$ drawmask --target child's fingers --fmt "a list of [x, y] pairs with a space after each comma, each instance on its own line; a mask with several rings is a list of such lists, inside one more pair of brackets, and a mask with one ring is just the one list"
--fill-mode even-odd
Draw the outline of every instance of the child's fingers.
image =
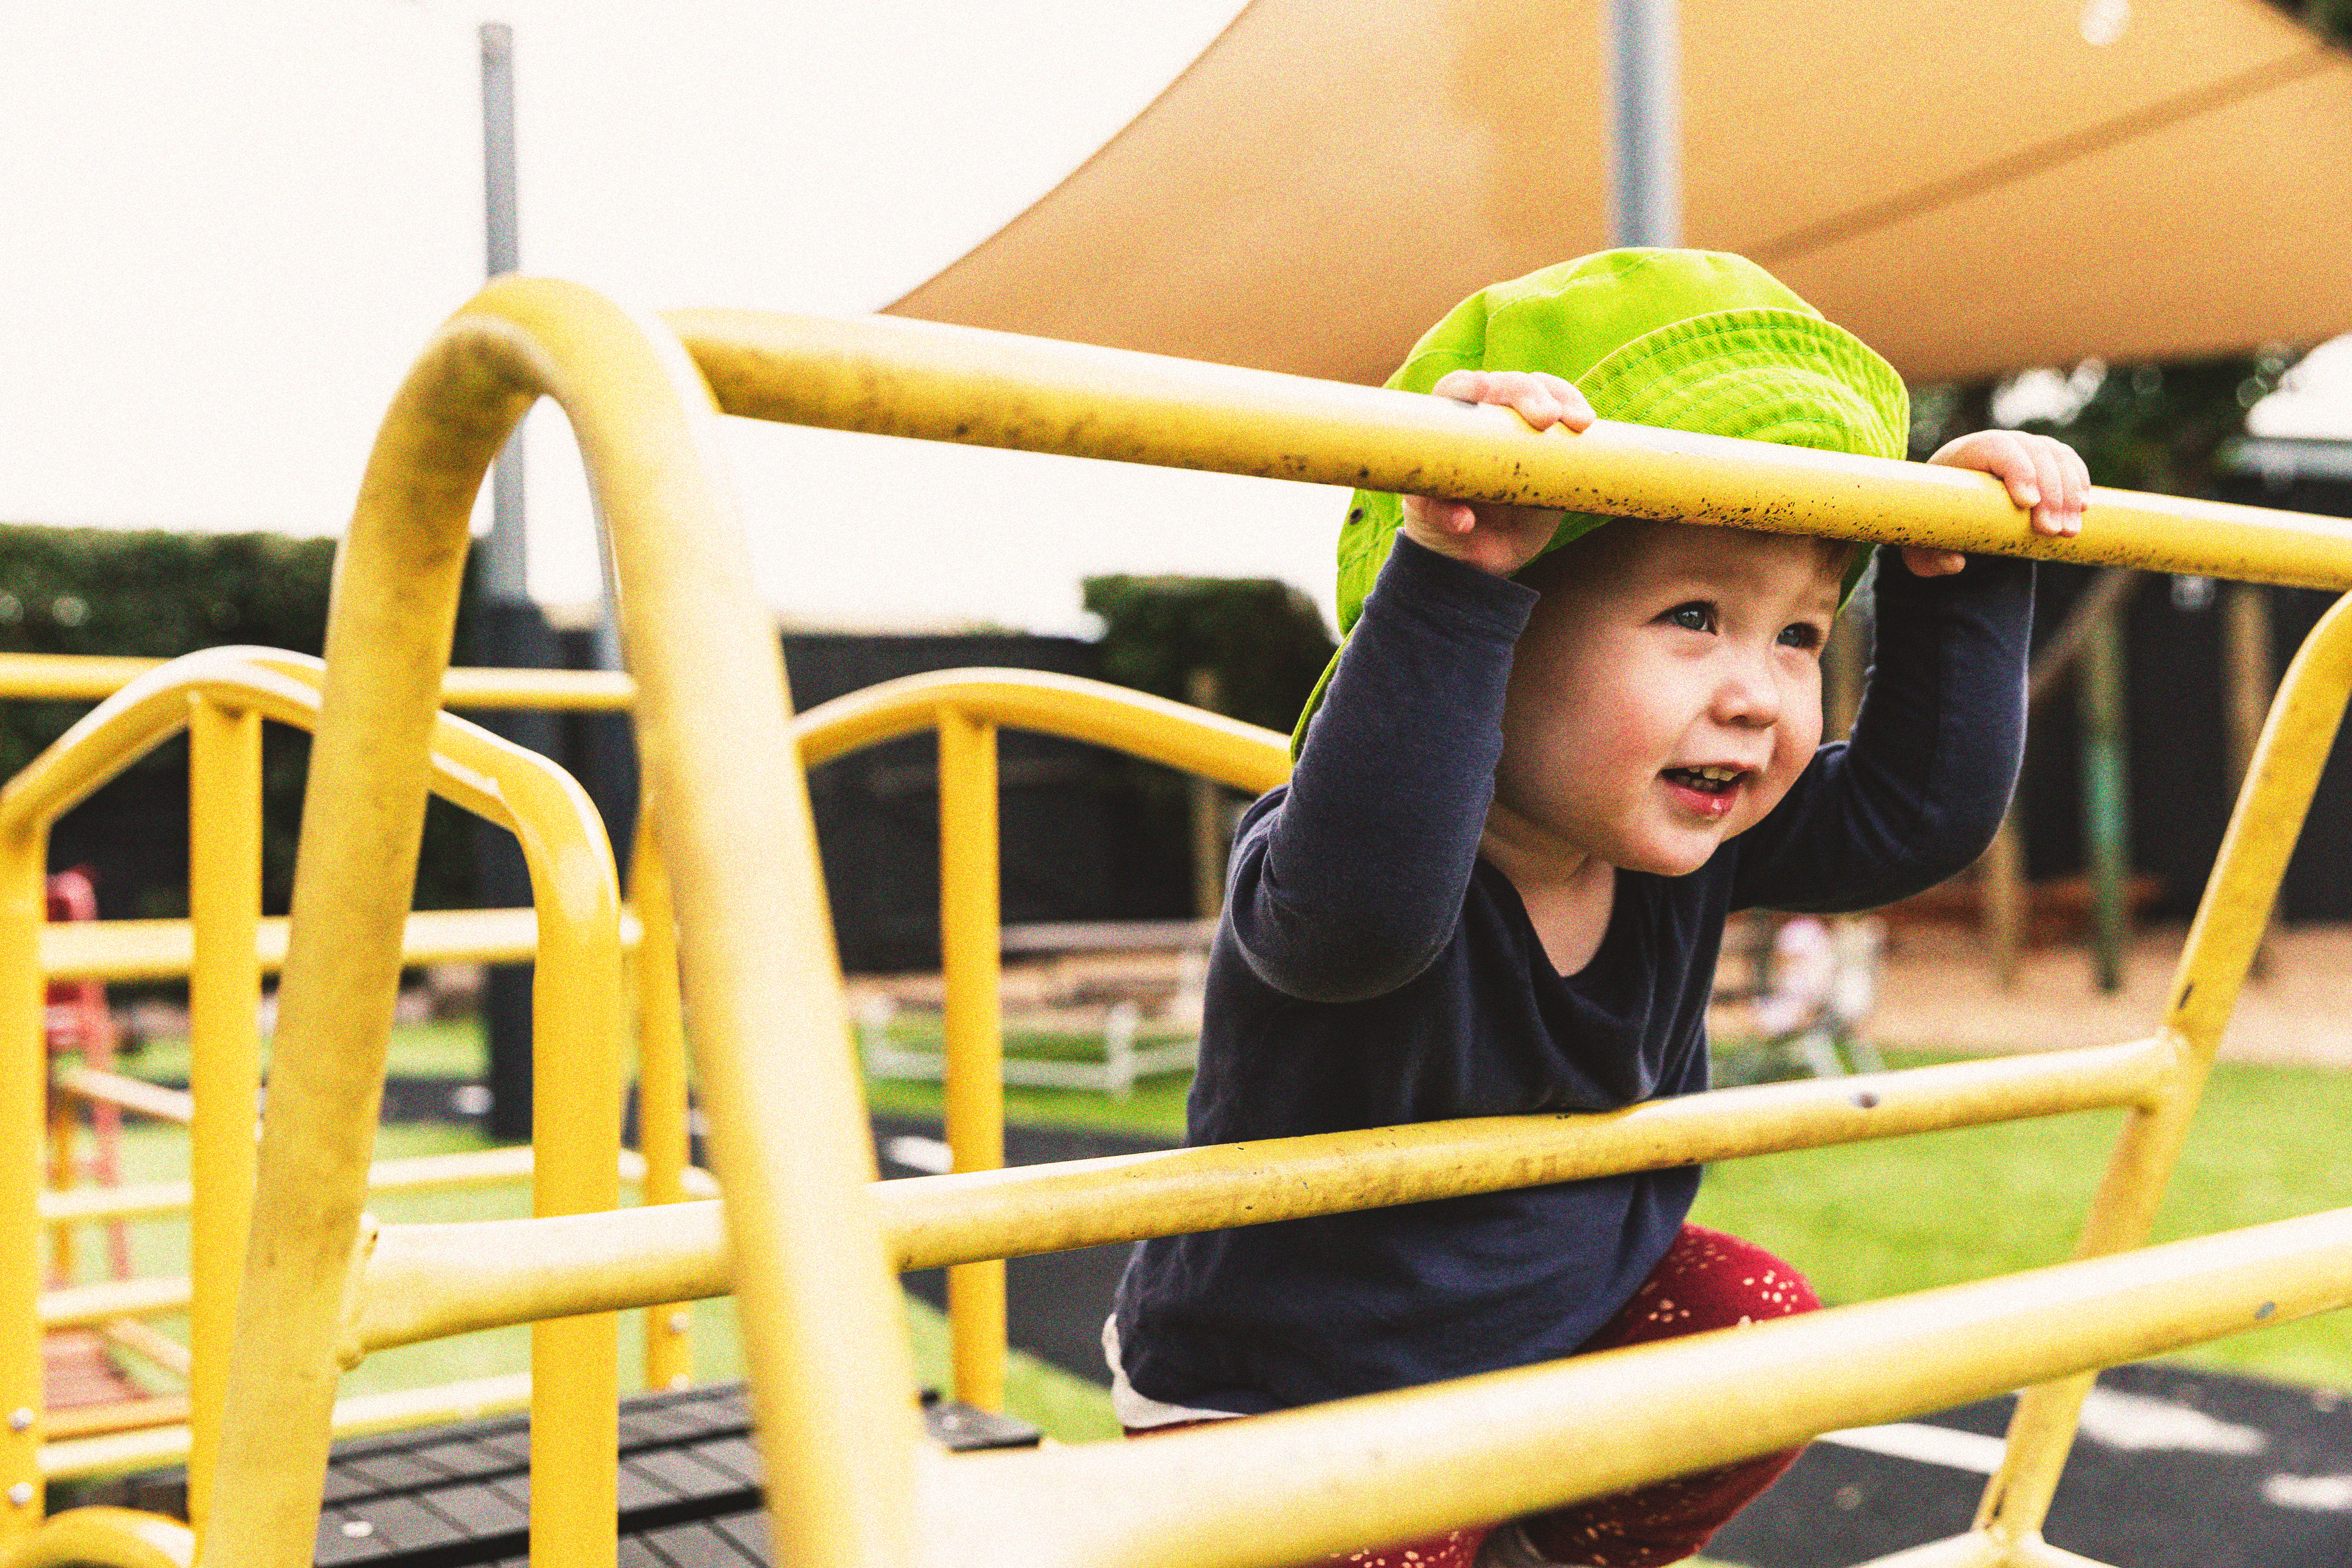
[[1469, 532], [1476, 523], [1476, 512], [1470, 503], [1428, 497], [1406, 496], [1403, 503], [1410, 521], [1433, 532], [1446, 534], [1460, 534]]
[[[2013, 505], [2031, 511], [2040, 508], [2044, 502], [2043, 476], [2028, 438], [2011, 432], [1995, 430], [1968, 440], [1967, 450], [1954, 453], [1963, 466], [1979, 468], [2001, 480]], [[2054, 501], [2057, 492], [2053, 484], [2050, 498]]]
[[1966, 557], [1962, 552], [1917, 547], [1905, 547], [1902, 552], [1906, 566], [1913, 574], [1922, 577], [1933, 577], [1956, 574], [1963, 570], [1966, 564]]
[[2065, 470], [2070, 520], [2069, 533], [2080, 533], [2083, 513], [2087, 505], [2091, 483], [2085, 461], [2074, 448], [2061, 443], [2062, 465]]
[[1585, 396], [1576, 385], [1564, 378], [1548, 374], [1538, 374], [1536, 378], [1550, 391], [1559, 409], [1558, 422], [1576, 432], [1581, 432], [1591, 425], [1597, 416]]
[[1591, 426], [1595, 416], [1580, 392], [1562, 377], [1538, 373], [1456, 370], [1441, 378], [1432, 388], [1432, 395], [1463, 401], [1508, 406], [1534, 429], [1542, 430], [1558, 422], [1578, 432]]
[[1477, 403], [1488, 401], [1488, 374], [1481, 371], [1455, 370], [1443, 376], [1431, 389], [1431, 395], [1460, 401]]
[[2048, 535], [2061, 535], [2066, 531], [2065, 482], [2055, 443], [2046, 438], [2032, 438], [2027, 443], [2035, 467], [2035, 485], [2042, 499], [2032, 509], [2032, 525], [2036, 531]]
[[1486, 401], [1510, 407], [1531, 427], [1540, 431], [1559, 421], [1565, 412], [1560, 398], [1549, 383], [1557, 380], [1527, 373], [1507, 372], [1488, 374]]

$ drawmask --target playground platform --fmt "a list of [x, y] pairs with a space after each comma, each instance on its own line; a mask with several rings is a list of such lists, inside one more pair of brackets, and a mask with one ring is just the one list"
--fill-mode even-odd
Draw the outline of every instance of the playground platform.
[[[332, 1449], [313, 1560], [318, 1568], [373, 1564], [380, 1568], [528, 1568], [529, 1420], [520, 1415], [346, 1440]], [[761, 1500], [750, 1411], [743, 1384], [731, 1383], [624, 1400], [619, 1425], [620, 1568], [764, 1568], [772, 1561], [769, 1523]], [[1035, 1446], [1038, 1434], [1025, 1423], [936, 1402], [926, 1406], [926, 1425], [934, 1441], [954, 1450]], [[102, 1486], [90, 1498], [169, 1514], [184, 1510], [184, 1473], [174, 1468]]]

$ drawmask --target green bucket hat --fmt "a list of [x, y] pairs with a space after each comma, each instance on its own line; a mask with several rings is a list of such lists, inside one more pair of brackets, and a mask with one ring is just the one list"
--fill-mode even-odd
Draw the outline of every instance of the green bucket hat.
[[[1601, 252], [1488, 287], [1460, 303], [1422, 338], [1386, 387], [1427, 394], [1444, 374], [1461, 369], [1545, 372], [1573, 382], [1602, 419], [1893, 458], [1907, 448], [1908, 405], [1903, 380], [1885, 360], [1749, 260], [1726, 252], [1629, 248]], [[1402, 517], [1402, 496], [1357, 490], [1339, 539], [1338, 605], [1343, 644], [1391, 551]], [[1608, 516], [1570, 512], [1539, 557], [1610, 521]], [[1339, 660], [1336, 654], [1305, 706], [1293, 738], [1294, 757]], [[1857, 558], [1848, 591], [1865, 562]]]

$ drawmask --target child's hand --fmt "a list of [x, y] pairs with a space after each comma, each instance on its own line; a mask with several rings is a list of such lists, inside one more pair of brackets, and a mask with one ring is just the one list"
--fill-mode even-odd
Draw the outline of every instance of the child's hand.
[[[1974, 433], [1948, 442], [1928, 459], [1930, 463], [1988, 473], [2002, 480], [2014, 505], [2030, 510], [2033, 531], [2054, 538], [2079, 535], [2090, 479], [2084, 460], [2070, 447], [2051, 437], [1996, 428]], [[1917, 576], [1935, 576], [1958, 572], [1966, 563], [1960, 552], [1906, 547], [1904, 554], [1906, 566]]]
[[[1560, 510], [1406, 496], [1402, 503], [1402, 531], [1426, 548], [1500, 576], [1508, 576], [1538, 554], [1557, 530]], [[1537, 432], [1557, 424], [1580, 433], [1594, 423], [1595, 415], [1581, 393], [1565, 379], [1545, 373], [1465, 371], [1450, 372], [1433, 387], [1431, 395], [1508, 407]]]

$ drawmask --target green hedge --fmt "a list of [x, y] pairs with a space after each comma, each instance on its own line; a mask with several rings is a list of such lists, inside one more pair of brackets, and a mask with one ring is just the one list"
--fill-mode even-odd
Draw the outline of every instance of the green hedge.
[[1187, 700], [1192, 671], [1208, 669], [1218, 677], [1221, 712], [1286, 733], [1336, 647], [1317, 608], [1302, 592], [1276, 580], [1117, 575], [1086, 579], [1083, 605], [1105, 622], [1100, 651], [1105, 679], [1177, 700]]
[[[336, 541], [262, 533], [205, 534], [0, 525], [0, 651], [170, 658], [221, 644], [253, 644], [320, 654]], [[265, 741], [265, 904], [282, 913], [290, 885], [308, 738], [272, 725]], [[425, 907], [462, 907], [473, 901], [474, 875], [469, 827], [438, 801], [430, 814], [417, 898]], [[91, 708], [88, 702], [0, 701], [0, 777], [12, 775]], [[184, 787], [185, 742], [173, 742], [136, 763], [118, 790], [152, 792]], [[109, 913], [155, 916], [184, 912], [185, 887], [174, 883], [119, 891], [108, 899]], [[103, 792], [86, 810], [105, 810]]]

